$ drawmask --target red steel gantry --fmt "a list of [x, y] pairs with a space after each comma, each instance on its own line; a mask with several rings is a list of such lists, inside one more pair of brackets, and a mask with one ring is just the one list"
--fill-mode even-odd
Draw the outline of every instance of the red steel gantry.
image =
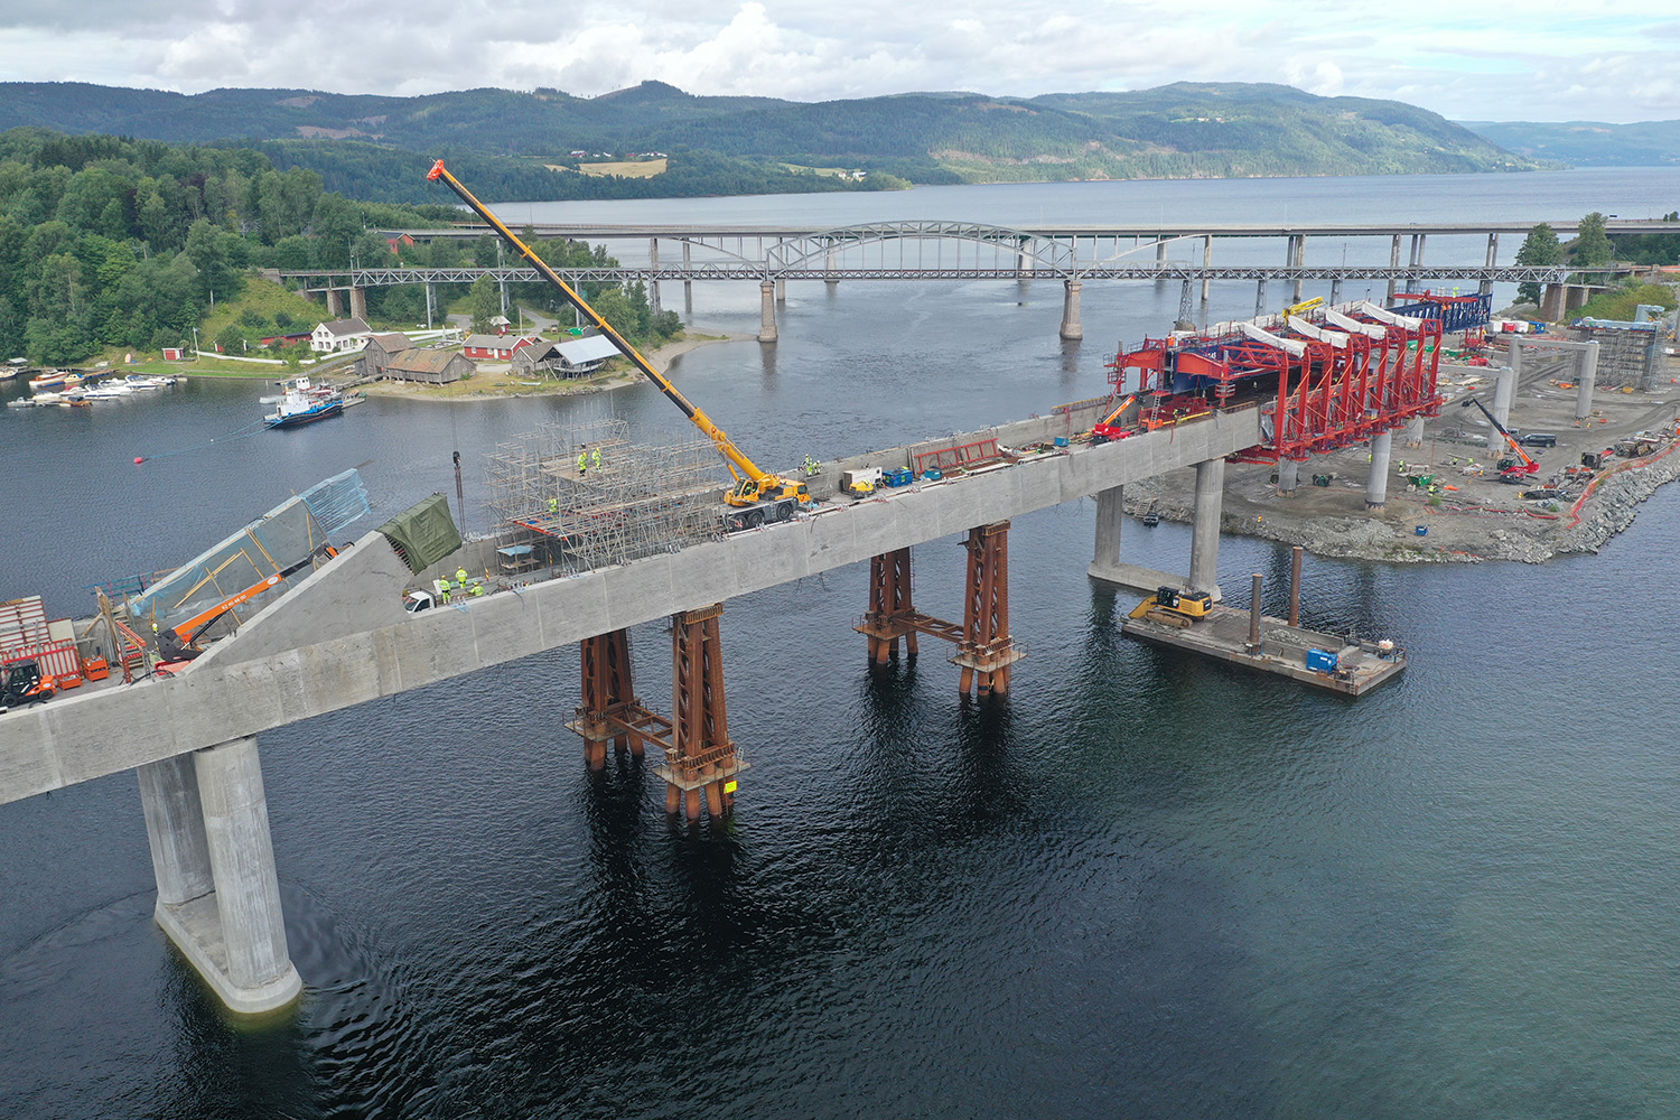
[[1146, 339], [1140, 348], [1119, 354], [1109, 367], [1117, 392], [1124, 388], [1127, 371], [1136, 371], [1143, 402], [1138, 426], [1150, 431], [1238, 401], [1273, 395], [1267, 443], [1240, 454], [1249, 461], [1298, 460], [1362, 442], [1421, 417], [1439, 415], [1438, 368], [1443, 329], [1441, 319], [1393, 314], [1366, 302], [1303, 316], [1275, 316], [1257, 323], [1220, 324], [1205, 334], [1176, 334], [1163, 339]]

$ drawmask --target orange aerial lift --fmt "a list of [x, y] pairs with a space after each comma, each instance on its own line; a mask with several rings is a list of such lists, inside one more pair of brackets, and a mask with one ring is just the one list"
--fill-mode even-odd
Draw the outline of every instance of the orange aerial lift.
[[710, 439], [726, 461], [735, 483], [723, 498], [731, 510], [725, 520], [730, 529], [751, 528], [770, 520], [787, 521], [798, 507], [810, 504], [811, 499], [805, 482], [796, 479], [774, 475], [757, 466], [704, 411], [696, 407], [648, 362], [614, 327], [603, 318], [535, 252], [527, 246], [446, 168], [443, 160], [438, 160], [426, 177], [430, 180], [441, 180], [502, 237], [585, 317]]

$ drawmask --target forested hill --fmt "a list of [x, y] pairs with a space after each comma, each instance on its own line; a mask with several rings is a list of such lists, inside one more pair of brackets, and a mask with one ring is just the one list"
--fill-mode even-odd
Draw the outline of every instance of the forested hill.
[[[488, 196], [506, 199], [742, 193], [755, 190], [855, 189], [911, 182], [1048, 181], [1103, 178], [1419, 173], [1528, 169], [1533, 163], [1429, 112], [1399, 102], [1319, 97], [1280, 85], [1182, 83], [1138, 92], [1055, 94], [1028, 99], [996, 98], [974, 93], [923, 93], [813, 104], [764, 98], [693, 96], [663, 83], [649, 83], [587, 100], [548, 88], [527, 92], [484, 89], [403, 98], [290, 90], [226, 89], [191, 95], [70, 83], [0, 83], [0, 130], [23, 125], [175, 141], [257, 140], [280, 166], [301, 164], [319, 172], [329, 187], [367, 198], [419, 199], [411, 169], [431, 154], [479, 160], [474, 186]], [[669, 153], [671, 178], [601, 180], [547, 169], [576, 164], [573, 153]], [[868, 171], [860, 180], [805, 169]]]
[[1680, 119], [1619, 124], [1596, 122], [1463, 122], [1464, 127], [1491, 141], [1530, 158], [1557, 161], [1582, 167], [1680, 166]]

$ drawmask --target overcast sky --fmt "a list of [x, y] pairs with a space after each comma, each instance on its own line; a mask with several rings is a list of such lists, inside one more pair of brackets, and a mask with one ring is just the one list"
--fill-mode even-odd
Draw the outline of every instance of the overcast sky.
[[1323, 0], [1127, 0], [971, 0], [961, 5], [883, 0], [622, 0], [605, 4], [447, 0], [0, 0], [0, 75], [9, 80], [72, 80], [193, 93], [219, 87], [265, 87], [405, 95], [488, 86], [519, 89], [547, 86], [588, 97], [656, 78], [695, 94], [759, 95], [813, 101], [926, 90], [968, 90], [997, 95], [1146, 88], [1179, 80], [1289, 83], [1316, 94], [1401, 99], [1458, 120], [1627, 121], [1680, 118], [1680, 6], [1671, 1], [1534, 0], [1497, 6], [1484, 0], [1415, 4], [1330, 3]]

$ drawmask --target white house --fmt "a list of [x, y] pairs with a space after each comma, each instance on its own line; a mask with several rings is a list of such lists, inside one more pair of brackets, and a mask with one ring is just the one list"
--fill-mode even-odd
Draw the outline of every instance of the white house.
[[328, 353], [358, 349], [374, 334], [369, 325], [359, 317], [319, 323], [311, 334], [311, 348], [313, 352]]

